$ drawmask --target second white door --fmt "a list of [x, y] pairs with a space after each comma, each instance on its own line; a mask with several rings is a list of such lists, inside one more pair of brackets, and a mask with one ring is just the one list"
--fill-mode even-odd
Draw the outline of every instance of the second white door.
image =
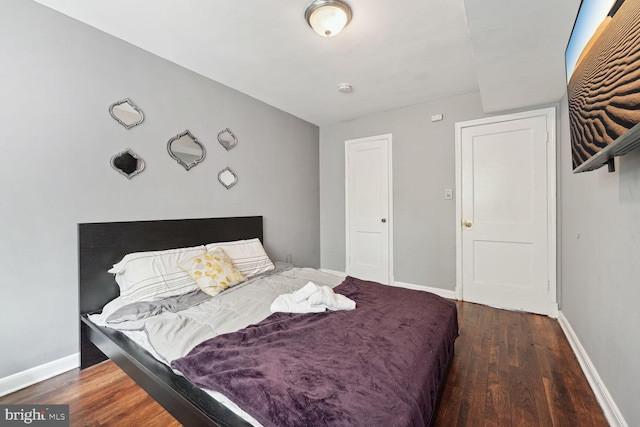
[[391, 197], [391, 134], [346, 141], [345, 145], [346, 171], [346, 237], [347, 273], [353, 276], [386, 284], [391, 282]]
[[554, 228], [553, 181], [555, 165], [552, 161], [555, 146], [552, 142], [555, 119], [553, 108], [457, 125], [459, 157], [459, 254], [459, 283], [463, 300], [501, 307], [549, 315], [556, 295], [552, 295], [551, 281], [555, 271], [553, 244]]

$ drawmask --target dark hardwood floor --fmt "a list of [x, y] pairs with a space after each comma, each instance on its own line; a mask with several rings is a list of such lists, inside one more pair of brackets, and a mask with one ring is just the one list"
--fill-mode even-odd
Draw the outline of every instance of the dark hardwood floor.
[[[458, 302], [460, 335], [456, 343], [456, 355], [448, 378], [435, 427], [466, 426], [544, 426], [571, 427], [608, 426], [607, 422], [557, 321], [547, 317], [501, 310], [474, 304]], [[109, 361], [82, 371], [76, 369], [9, 395], [0, 398], [0, 404], [70, 404], [70, 426], [180, 426], [177, 422], [115, 365]]]
[[0, 404], [69, 404], [70, 427], [114, 426], [141, 427], [177, 427], [181, 425], [141, 388], [111, 361], [106, 361], [85, 370], [75, 369], [6, 396], [0, 398]]
[[458, 302], [459, 336], [456, 342], [456, 353], [446, 385], [435, 427], [464, 426], [518, 426], [597, 427], [609, 425], [558, 322], [548, 317], [496, 309], [476, 304]]

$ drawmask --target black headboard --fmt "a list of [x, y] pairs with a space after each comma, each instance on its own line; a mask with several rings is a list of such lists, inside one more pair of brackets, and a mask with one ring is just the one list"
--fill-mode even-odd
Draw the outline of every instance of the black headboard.
[[113, 276], [106, 272], [127, 253], [194, 246], [208, 243], [258, 238], [263, 242], [263, 218], [260, 216], [242, 217], [190, 219], [97, 223], [78, 223], [79, 265], [79, 294], [80, 314], [91, 313], [99, 310], [108, 302], [119, 295], [119, 290]]

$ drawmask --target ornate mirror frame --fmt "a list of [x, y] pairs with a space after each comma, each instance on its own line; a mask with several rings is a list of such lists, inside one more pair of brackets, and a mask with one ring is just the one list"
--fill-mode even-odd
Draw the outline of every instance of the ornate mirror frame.
[[109, 113], [115, 120], [127, 129], [129, 129], [143, 122], [144, 116], [141, 110], [128, 98], [112, 104], [109, 108]]
[[[238, 143], [238, 141], [234, 133], [228, 128], [227, 128], [222, 131], [218, 133], [217, 138], [220, 144], [228, 151], [234, 148]], [[228, 134], [228, 137], [224, 136]]]
[[228, 167], [227, 167], [218, 173], [218, 180], [226, 189], [230, 189], [232, 187], [238, 182], [238, 178], [236, 174]]
[[191, 168], [204, 160], [205, 156], [205, 147], [200, 143], [196, 137], [191, 134], [189, 130], [185, 130], [185, 131], [172, 138], [168, 141], [167, 148], [169, 155], [185, 168], [187, 170], [191, 169]]
[[130, 179], [143, 171], [145, 167], [145, 162], [130, 149], [128, 147], [127, 149], [112, 156], [110, 163], [112, 168], [129, 179]]

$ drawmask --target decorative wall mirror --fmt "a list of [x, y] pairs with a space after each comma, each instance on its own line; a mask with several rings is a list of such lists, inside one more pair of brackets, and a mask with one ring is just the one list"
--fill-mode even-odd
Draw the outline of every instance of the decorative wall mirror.
[[228, 151], [235, 147], [238, 143], [237, 139], [233, 132], [228, 128], [218, 133], [217, 138], [220, 144]]
[[144, 161], [140, 158], [132, 151], [127, 149], [115, 155], [111, 159], [111, 166], [117, 171], [129, 179], [143, 171], [145, 166]]
[[116, 102], [110, 106], [109, 111], [112, 117], [127, 129], [129, 129], [143, 122], [144, 118], [143, 114], [129, 98]]
[[225, 187], [229, 189], [237, 183], [238, 179], [235, 173], [228, 167], [219, 172], [218, 177], [219, 182]]
[[170, 139], [167, 146], [168, 151], [171, 157], [188, 170], [203, 160], [205, 156], [205, 150], [203, 145], [186, 129], [184, 132]]

